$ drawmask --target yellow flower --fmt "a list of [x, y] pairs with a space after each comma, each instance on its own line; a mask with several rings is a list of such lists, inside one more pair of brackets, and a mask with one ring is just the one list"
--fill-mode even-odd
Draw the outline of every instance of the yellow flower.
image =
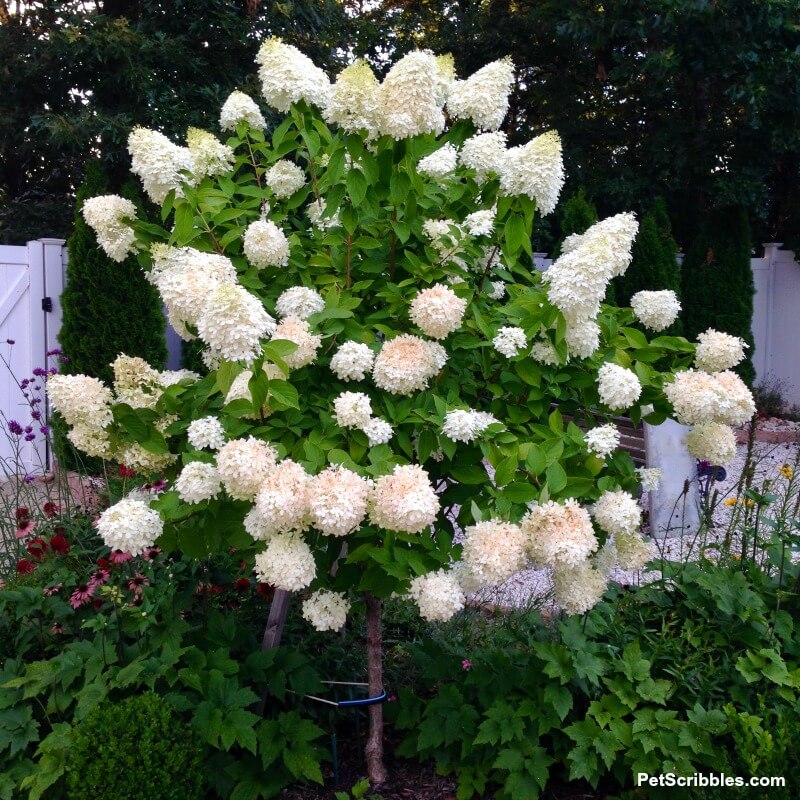
[[745, 507], [751, 508], [752, 507], [756, 505], [755, 501], [749, 498], [745, 498], [743, 502], [744, 502]]
[[794, 475], [794, 469], [789, 465], [784, 463], [779, 469], [780, 474], [788, 480], [792, 479]]
[[735, 506], [737, 503], [737, 498], [731, 497], [727, 498], [723, 501], [723, 505], [730, 507]]

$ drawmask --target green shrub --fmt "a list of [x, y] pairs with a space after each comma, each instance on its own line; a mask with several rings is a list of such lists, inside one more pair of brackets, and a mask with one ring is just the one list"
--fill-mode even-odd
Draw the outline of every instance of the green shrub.
[[582, 186], [578, 191], [564, 202], [561, 220], [561, 234], [558, 242], [554, 247], [552, 254], [553, 258], [557, 257], [560, 253], [564, 239], [571, 234], [582, 234], [598, 221], [598, 215], [595, 206], [585, 195], [585, 191]]
[[751, 264], [751, 234], [746, 210], [736, 206], [711, 213], [687, 253], [682, 268], [683, 321], [684, 335], [692, 341], [701, 333], [710, 328], [743, 338], [749, 345], [748, 356], [735, 370], [750, 385], [755, 377], [752, 363], [753, 339], [751, 330], [754, 288]]
[[[676, 259], [677, 245], [672, 236], [670, 223], [663, 200], [659, 199], [651, 211], [644, 215], [641, 220], [638, 234], [633, 246], [633, 256], [631, 264], [625, 274], [614, 281], [616, 295], [619, 305], [628, 306], [632, 296], [641, 290], [673, 290], [679, 298], [681, 294], [681, 271]], [[682, 335], [682, 324], [678, 321], [663, 334], [668, 335]]]
[[69, 800], [191, 800], [204, 797], [202, 746], [187, 725], [180, 720], [167, 702], [154, 693], [148, 692], [125, 700], [120, 703], [104, 702], [97, 706], [72, 732], [72, 746], [67, 768], [67, 787]]

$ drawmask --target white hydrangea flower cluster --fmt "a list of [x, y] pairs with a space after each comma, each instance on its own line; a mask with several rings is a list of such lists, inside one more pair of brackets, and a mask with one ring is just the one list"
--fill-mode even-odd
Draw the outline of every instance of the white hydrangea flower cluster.
[[442, 107], [440, 67], [431, 51], [413, 51], [404, 56], [391, 67], [380, 87], [381, 114], [380, 133], [399, 140], [425, 133], [440, 134], [446, 125]]
[[382, 419], [373, 417], [360, 429], [367, 435], [370, 447], [372, 447], [389, 442], [393, 434], [393, 430], [390, 423]]
[[639, 476], [643, 492], [648, 492], [655, 491], [659, 488], [663, 475], [661, 468], [651, 468], [641, 467], [636, 470]]
[[133, 228], [124, 220], [136, 218], [136, 207], [130, 200], [117, 195], [105, 195], [89, 198], [84, 202], [81, 211], [85, 221], [94, 231], [101, 247], [112, 260], [122, 263], [134, 249], [135, 234]]
[[446, 412], [442, 429], [444, 434], [453, 441], [469, 443], [473, 441], [492, 424], [496, 424], [500, 422], [490, 413], [476, 411], [472, 409], [464, 410], [459, 409]]
[[299, 369], [313, 362], [316, 358], [322, 339], [320, 335], [312, 334], [307, 320], [289, 316], [282, 320], [275, 329], [272, 336], [273, 340], [285, 340], [293, 342], [297, 345], [297, 349], [291, 353], [284, 356], [283, 359], [290, 369]]
[[130, 134], [128, 140], [128, 148], [132, 161], [131, 171], [140, 178], [145, 192], [154, 203], [161, 205], [170, 191], [175, 190], [179, 193], [182, 181], [192, 181], [181, 172], [193, 173], [193, 157], [188, 148], [177, 146], [164, 135], [156, 131], [137, 126]]
[[326, 302], [316, 290], [301, 286], [294, 286], [281, 293], [277, 300], [275, 309], [277, 314], [280, 318], [289, 317], [296, 317], [300, 319], [306, 319], [312, 315], [323, 310]]
[[259, 219], [249, 224], [245, 232], [243, 240], [243, 250], [247, 259], [252, 265], [261, 269], [271, 267], [284, 267], [288, 265], [290, 250], [289, 242], [283, 231], [271, 220]]
[[313, 226], [323, 231], [336, 226], [340, 224], [339, 210], [329, 216], [325, 216], [326, 210], [326, 204], [324, 199], [317, 199], [310, 202], [306, 208], [306, 213], [312, 225]]
[[344, 626], [347, 614], [351, 605], [343, 594], [322, 589], [318, 589], [302, 603], [302, 616], [318, 631], [338, 631]]
[[179, 370], [165, 370], [160, 373], [161, 378], [161, 382], [164, 387], [168, 387], [185, 380], [193, 381], [197, 381], [202, 377], [197, 373], [187, 369], [181, 369]]
[[524, 567], [527, 560], [528, 538], [519, 525], [496, 519], [480, 522], [465, 528], [462, 559], [470, 575], [481, 585], [496, 585], [502, 583]]
[[361, 428], [371, 419], [372, 411], [370, 398], [365, 393], [355, 392], [342, 392], [333, 401], [335, 418], [338, 425], [344, 428]]
[[714, 422], [735, 426], [744, 424], [752, 417], [756, 410], [752, 394], [739, 376], [732, 372], [727, 371], [711, 374], [691, 369], [675, 373], [674, 379], [664, 385], [664, 392], [674, 409], [677, 420], [684, 424], [695, 424]]
[[343, 381], [363, 380], [372, 369], [375, 359], [375, 355], [368, 345], [352, 341], [345, 341], [331, 359], [330, 368]]
[[462, 165], [475, 171], [475, 178], [478, 183], [483, 183], [492, 175], [498, 176], [502, 173], [506, 158], [507, 146], [507, 138], [504, 132], [498, 131], [496, 132], [478, 134], [466, 140], [459, 153], [459, 160]]
[[631, 306], [638, 321], [647, 328], [656, 332], [666, 329], [676, 321], [681, 309], [681, 305], [674, 291], [670, 290], [650, 291], [643, 290], [636, 293], [631, 297]]
[[447, 100], [447, 110], [450, 116], [456, 119], [471, 119], [477, 128], [488, 131], [495, 131], [501, 126], [509, 107], [508, 100], [514, 78], [514, 65], [510, 58], [504, 58], [485, 65], [464, 81], [456, 80], [451, 87]]
[[600, 527], [608, 533], [615, 536], [619, 548], [619, 538], [632, 535], [638, 532], [641, 526], [642, 518], [642, 510], [635, 498], [623, 490], [605, 491], [593, 506], [592, 515]]
[[654, 556], [654, 542], [645, 540], [637, 533], [618, 535], [614, 537], [616, 551], [619, 565], [622, 569], [630, 571], [641, 571]]
[[222, 143], [210, 132], [198, 128], [190, 127], [187, 133], [187, 144], [192, 160], [192, 171], [195, 181], [199, 182], [202, 178], [207, 176], [212, 177], [225, 174], [231, 170], [235, 159], [234, 152], [229, 146]]
[[641, 395], [642, 386], [636, 374], [631, 370], [606, 361], [598, 370], [598, 391], [601, 402], [613, 410], [624, 410], [630, 408]]
[[227, 492], [232, 498], [240, 500], [254, 500], [261, 485], [276, 467], [277, 453], [272, 447], [251, 436], [244, 439], [235, 439], [223, 445], [216, 454], [216, 466], [222, 482]]
[[266, 172], [265, 181], [276, 197], [284, 199], [290, 197], [305, 185], [306, 179], [304, 171], [297, 165], [285, 159], [281, 159], [274, 163], [272, 167]]
[[425, 334], [435, 339], [443, 339], [460, 327], [467, 307], [466, 299], [458, 297], [452, 289], [440, 283], [419, 291], [410, 304], [410, 318]]
[[337, 124], [347, 133], [356, 133], [362, 130], [367, 131], [367, 140], [376, 138], [382, 126], [383, 109], [380, 94], [380, 85], [371, 68], [364, 60], [358, 60], [341, 71], [333, 86], [330, 99], [323, 111], [324, 119], [330, 124]]
[[446, 362], [447, 355], [442, 346], [434, 342], [430, 342], [412, 334], [402, 334], [394, 338], [384, 342], [375, 360], [372, 372], [373, 379], [377, 387], [392, 394], [407, 395], [427, 388], [429, 380], [439, 373]]
[[216, 468], [213, 464], [197, 461], [187, 463], [176, 479], [175, 488], [181, 500], [190, 504], [196, 504], [215, 497], [221, 492], [222, 488], [220, 477]]
[[255, 500], [255, 504], [245, 519], [246, 530], [255, 539], [268, 541], [277, 534], [299, 533], [307, 529], [311, 523], [310, 507], [312, 478], [300, 465], [290, 459], [284, 459], [271, 470], [259, 485]]
[[393, 473], [376, 478], [369, 506], [369, 516], [371, 523], [388, 530], [410, 533], [420, 533], [434, 523], [439, 510], [439, 499], [429, 479], [427, 472], [418, 465], [395, 466]]
[[373, 485], [371, 481], [342, 466], [331, 466], [313, 478], [310, 494], [310, 515], [313, 526], [326, 535], [345, 536], [358, 528], [366, 515], [370, 493]]
[[590, 561], [585, 561], [573, 567], [554, 570], [553, 581], [556, 602], [564, 611], [568, 615], [579, 615], [588, 612], [602, 599], [607, 587], [607, 577], [599, 570], [594, 567]]
[[125, 403], [133, 408], [155, 408], [164, 388], [161, 373], [150, 366], [144, 359], [120, 354], [111, 364], [114, 377], [113, 387], [116, 402]]
[[620, 440], [620, 432], [614, 424], [609, 423], [604, 425], [593, 428], [585, 432], [584, 436], [588, 450], [593, 453], [602, 458], [612, 453], [619, 446]]
[[221, 109], [219, 122], [221, 130], [234, 132], [239, 122], [246, 122], [250, 128], [261, 130], [266, 129], [266, 122], [258, 106], [250, 96], [240, 91], [233, 91], [226, 100]]
[[243, 361], [249, 364], [261, 353], [260, 340], [267, 337], [276, 330], [275, 323], [259, 299], [239, 284], [220, 284], [210, 294], [202, 314], [197, 323], [198, 334], [208, 346], [230, 361]]
[[555, 209], [565, 179], [561, 141], [559, 135], [554, 131], [549, 131], [522, 145], [507, 150], [500, 175], [500, 191], [502, 195], [526, 195], [536, 201], [538, 210], [542, 215], [548, 215]]
[[561, 363], [559, 356], [555, 349], [555, 347], [549, 339], [541, 339], [535, 341], [532, 345], [530, 354], [533, 359], [541, 363], [548, 365], [557, 365]]
[[695, 355], [695, 364], [698, 370], [710, 373], [714, 373], [726, 371], [739, 364], [745, 357], [744, 351], [748, 346], [743, 339], [710, 328], [697, 336], [698, 342]]
[[259, 68], [259, 77], [262, 83], [262, 93], [268, 104], [280, 112], [285, 113], [289, 111], [292, 103], [296, 103], [302, 100], [323, 109], [327, 106], [331, 95], [331, 85], [325, 73], [295, 47], [284, 43], [276, 36], [263, 41], [256, 58]]
[[589, 228], [584, 234], [568, 236], [562, 245], [562, 254], [541, 277], [548, 288], [548, 298], [563, 314], [567, 323], [566, 339], [570, 355], [584, 358], [590, 356], [599, 346], [599, 327], [595, 322], [610, 279], [623, 275], [632, 258], [632, 244], [638, 229], [634, 214], [624, 213], [601, 221]]
[[129, 553], [133, 556], [139, 555], [154, 544], [163, 531], [163, 524], [159, 514], [140, 499], [124, 498], [114, 505], [102, 512], [97, 523], [97, 530], [104, 543], [111, 549]]
[[272, 537], [267, 544], [266, 550], [255, 557], [255, 572], [259, 581], [286, 591], [299, 591], [310, 585], [316, 576], [316, 566], [312, 551], [298, 534], [280, 534]]
[[491, 235], [494, 229], [494, 225], [496, 213], [496, 208], [490, 209], [483, 209], [473, 212], [465, 217], [464, 222], [464, 226], [470, 235], [475, 237]]
[[488, 295], [491, 300], [500, 300], [505, 297], [506, 293], [505, 283], [502, 281], [490, 281], [491, 289]]
[[420, 616], [424, 619], [431, 622], [437, 621], [445, 622], [465, 607], [466, 598], [457, 578], [454, 573], [440, 570], [416, 577], [411, 581], [409, 595], [417, 604]]
[[207, 416], [193, 421], [189, 424], [187, 431], [188, 442], [196, 450], [208, 449], [213, 450], [218, 450], [224, 446], [226, 439], [223, 427], [219, 420], [215, 417], [211, 416]]
[[533, 506], [521, 521], [521, 530], [526, 536], [528, 551], [533, 561], [538, 564], [555, 568], [576, 567], [587, 559], [599, 546], [588, 512], [570, 497], [563, 504], [552, 501]]
[[685, 443], [689, 452], [695, 459], [707, 461], [714, 465], [725, 465], [732, 461], [736, 454], [736, 438], [732, 429], [727, 425], [717, 422], [708, 422], [695, 425], [686, 435]]
[[456, 170], [458, 163], [458, 151], [453, 145], [448, 143], [433, 152], [419, 161], [416, 168], [418, 172], [435, 180], [440, 181], [452, 175]]
[[507, 326], [500, 328], [497, 334], [492, 341], [494, 348], [500, 353], [508, 358], [515, 357], [527, 347], [527, 338], [524, 330], [518, 327]]
[[47, 394], [52, 408], [60, 414], [71, 429], [67, 436], [74, 445], [89, 455], [108, 458], [111, 450], [109, 437], [105, 429], [112, 421], [111, 403], [114, 399], [109, 388], [96, 378], [83, 375], [72, 375], [57, 374], [47, 377]]

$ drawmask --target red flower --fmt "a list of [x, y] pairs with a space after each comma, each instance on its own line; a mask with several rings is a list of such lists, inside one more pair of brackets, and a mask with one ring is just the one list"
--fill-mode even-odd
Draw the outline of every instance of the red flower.
[[36, 567], [34, 563], [26, 559], [22, 559], [18, 561], [16, 567], [18, 574], [23, 575], [32, 573]]
[[101, 557], [96, 560], [96, 564], [102, 569], [106, 569], [110, 567], [111, 563], [106, 557]]
[[25, 507], [17, 507], [15, 513], [17, 522], [19, 527], [23, 527], [28, 521], [30, 516], [30, 511]]
[[246, 591], [250, 589], [250, 580], [247, 578], [240, 578], [235, 581], [235, 588], [239, 591]]
[[58, 533], [50, 539], [50, 547], [53, 553], [60, 555], [66, 555], [69, 551], [70, 548], [69, 543], [65, 537], [62, 534]]
[[30, 540], [26, 548], [28, 552], [36, 561], [40, 562], [45, 558], [47, 551], [47, 543], [42, 537], [36, 537]]
[[130, 478], [135, 476], [135, 471], [128, 467], [123, 464], [119, 464], [119, 476], [125, 478]]
[[102, 606], [104, 601], [100, 598], [96, 598], [92, 600], [92, 604], [94, 609], [97, 610]]
[[60, 506], [52, 502], [49, 501], [44, 504], [43, 509], [45, 516], [49, 518], [54, 516], [59, 513], [61, 510]]
[[258, 583], [255, 587], [255, 592], [265, 600], [273, 598], [274, 593], [274, 587], [269, 584], [265, 583]]

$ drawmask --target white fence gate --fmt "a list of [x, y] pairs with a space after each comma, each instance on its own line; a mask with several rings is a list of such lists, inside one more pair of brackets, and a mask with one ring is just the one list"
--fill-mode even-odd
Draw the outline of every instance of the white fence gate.
[[[56, 336], [61, 324], [61, 312], [59, 298], [64, 286], [66, 253], [62, 239], [39, 239], [22, 246], [0, 246], [0, 356], [5, 363], [0, 362], [0, 368], [6, 373], [0, 380], [0, 453], [6, 472], [15, 471], [17, 455], [15, 442], [19, 442], [19, 466], [27, 472], [36, 473], [48, 468], [50, 456], [47, 437], [40, 433], [39, 426], [31, 416], [32, 409], [23, 395], [19, 382], [32, 377], [34, 368], [48, 368], [46, 353], [57, 346]], [[34, 437], [30, 442], [9, 432], [8, 423], [12, 419], [24, 427], [31, 424]], [[33, 383], [41, 389], [34, 393], [43, 398], [41, 403], [43, 422], [46, 414], [42, 379]]]

